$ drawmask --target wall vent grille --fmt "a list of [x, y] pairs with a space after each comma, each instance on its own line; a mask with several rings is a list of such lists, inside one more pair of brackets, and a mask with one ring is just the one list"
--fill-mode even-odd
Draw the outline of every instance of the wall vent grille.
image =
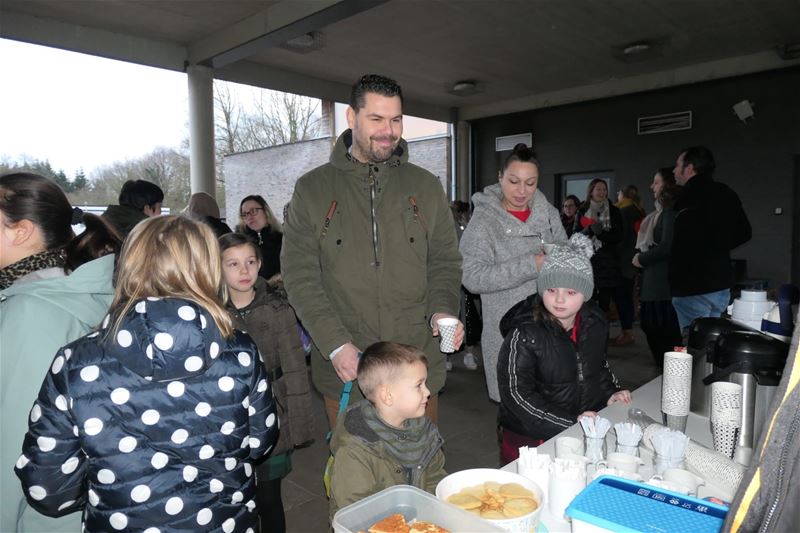
[[643, 117], [639, 117], [637, 121], [637, 134], [641, 135], [661, 133], [676, 131], [687, 130], [692, 128], [692, 111], [683, 111], [679, 112]]

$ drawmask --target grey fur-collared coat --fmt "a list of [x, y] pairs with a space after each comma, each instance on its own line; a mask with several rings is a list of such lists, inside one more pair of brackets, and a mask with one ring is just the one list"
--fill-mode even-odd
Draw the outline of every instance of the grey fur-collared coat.
[[538, 188], [529, 202], [531, 213], [526, 221], [522, 222], [507, 211], [502, 205], [502, 192], [499, 184], [494, 184], [473, 195], [474, 212], [460, 242], [460, 250], [463, 257], [463, 284], [468, 290], [481, 296], [483, 319], [483, 330], [481, 344], [489, 395], [492, 400], [499, 402], [500, 398], [497, 379], [497, 365], [498, 355], [503, 339], [499, 329], [500, 320], [513, 305], [536, 292], [538, 273], [535, 263], [535, 255], [539, 248], [539, 239], [533, 234], [540, 233], [545, 243], [563, 243], [568, 239], [562, 225], [559, 212]]

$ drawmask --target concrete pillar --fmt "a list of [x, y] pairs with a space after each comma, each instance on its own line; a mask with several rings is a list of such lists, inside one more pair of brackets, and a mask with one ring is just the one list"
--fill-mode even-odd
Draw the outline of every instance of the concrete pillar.
[[187, 66], [189, 109], [190, 182], [191, 181], [191, 193], [204, 192], [215, 198], [215, 144], [213, 90], [213, 69], [198, 65]]
[[456, 173], [455, 177], [456, 189], [455, 199], [463, 201], [469, 202], [474, 191], [472, 189], [473, 185], [471, 124], [467, 121], [458, 121], [455, 126], [455, 167]]

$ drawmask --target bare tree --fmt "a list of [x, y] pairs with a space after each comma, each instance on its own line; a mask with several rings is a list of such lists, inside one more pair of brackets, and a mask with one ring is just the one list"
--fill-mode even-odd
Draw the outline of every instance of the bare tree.
[[252, 143], [263, 147], [296, 142], [312, 138], [316, 135], [319, 129], [319, 101], [295, 94], [270, 91], [266, 94], [261, 93], [254, 103], [255, 112], [247, 116], [248, 133]]
[[320, 121], [318, 100], [294, 94], [258, 89], [254, 95], [252, 109], [248, 111], [243, 103], [237, 100], [226, 82], [215, 81], [214, 90], [216, 140], [218, 157], [242, 151], [252, 150], [309, 139], [317, 135]]

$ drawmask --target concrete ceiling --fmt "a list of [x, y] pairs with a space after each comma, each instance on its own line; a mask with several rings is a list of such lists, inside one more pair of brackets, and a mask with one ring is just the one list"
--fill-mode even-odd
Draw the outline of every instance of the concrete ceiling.
[[[376, 72], [396, 78], [404, 88], [407, 113], [441, 120], [470, 119], [798, 65], [800, 59], [783, 59], [777, 47], [800, 43], [800, 3], [796, 0], [583, 0], [565, 1], [531, 0], [0, 0], [0, 37], [40, 44], [183, 72], [188, 63], [212, 65], [217, 78], [346, 102], [350, 84], [363, 73]], [[315, 31], [314, 50], [301, 52], [288, 49], [282, 43]], [[453, 83], [464, 80], [476, 83], [471, 95], [453, 94]], [[645, 40], [651, 48], [638, 55], [622, 53], [625, 46]]]

